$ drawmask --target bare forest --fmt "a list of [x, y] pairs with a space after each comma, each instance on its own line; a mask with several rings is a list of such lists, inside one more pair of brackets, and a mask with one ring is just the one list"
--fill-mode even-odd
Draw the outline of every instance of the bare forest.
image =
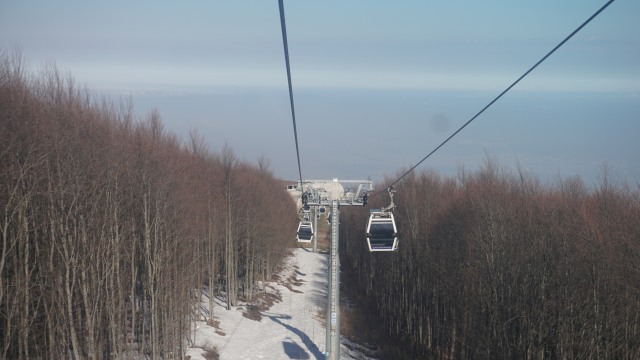
[[103, 359], [143, 354], [155, 359], [181, 358], [189, 337], [189, 329], [201, 295], [226, 299], [229, 306], [254, 296], [256, 282], [269, 278], [295, 241], [296, 204], [272, 174], [264, 158], [253, 164], [237, 159], [229, 146], [218, 153], [211, 152], [195, 130], [186, 143], [164, 129], [159, 113], [153, 112], [143, 119], [134, 116], [130, 102], [97, 98], [52, 66], [33, 74], [19, 55], [0, 53], [0, 296], [0, 359]]
[[[281, 182], [275, 179], [264, 157], [254, 164], [238, 159], [229, 145], [216, 154], [209, 150], [203, 138], [194, 130], [186, 142], [165, 130], [158, 112], [137, 118], [130, 102], [96, 97], [51, 66], [33, 74], [19, 54], [0, 54], [0, 359], [81, 359], [134, 358], [142, 354], [154, 359], [182, 358], [189, 341], [194, 316], [215, 323], [214, 315], [199, 308], [202, 294], [213, 304], [214, 297], [225, 300], [228, 308], [253, 298], [260, 289], [255, 285], [271, 276], [294, 243], [297, 209]], [[365, 242], [366, 208], [343, 207], [340, 218], [342, 267], [356, 283], [347, 285], [359, 289], [380, 315], [379, 326], [407, 346], [413, 359], [640, 359], [640, 188], [614, 182], [605, 167], [599, 185], [589, 187], [578, 177], [560, 178], [552, 185], [543, 184], [520, 168], [515, 175], [489, 159], [480, 170], [450, 179], [428, 171], [408, 175], [396, 187], [395, 214], [401, 240], [397, 253], [369, 253]], [[370, 208], [388, 206], [388, 196], [383, 192], [370, 195]]]
[[[415, 358], [438, 359], [640, 359], [640, 191], [612, 181], [608, 170], [604, 167], [599, 185], [589, 188], [577, 177], [558, 179], [553, 185], [543, 185], [534, 177], [521, 170], [514, 174], [502, 168], [493, 159], [487, 159], [483, 167], [473, 174], [461, 170], [458, 178], [444, 178], [430, 171], [405, 177], [396, 187], [396, 215], [400, 239], [399, 252], [385, 254], [369, 253], [363, 240], [366, 216], [361, 209], [346, 209], [341, 219], [343, 267], [354, 273], [360, 287], [381, 315], [381, 326], [411, 347]], [[372, 207], [386, 206], [390, 198], [383, 192], [371, 197]]]

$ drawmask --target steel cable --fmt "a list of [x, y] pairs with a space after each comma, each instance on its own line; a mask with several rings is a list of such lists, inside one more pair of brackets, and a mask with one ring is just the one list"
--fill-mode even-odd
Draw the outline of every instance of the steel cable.
[[289, 56], [288, 47], [285, 18], [283, 0], [279, 0], [279, 8], [283, 43], [286, 67], [290, 102], [291, 111], [292, 117], [296, 151], [297, 161], [301, 190], [304, 194], [303, 187], [300, 155], [299, 152], [299, 147], [295, 114], [293, 94], [292, 85]]
[[550, 51], [529, 69], [496, 97], [451, 135], [433, 150], [424, 157], [390, 185], [391, 188], [414, 170], [428, 158], [443, 146], [492, 105], [530, 73], [570, 39], [604, 10], [615, 0], [610, 0], [605, 4], [570, 34]]

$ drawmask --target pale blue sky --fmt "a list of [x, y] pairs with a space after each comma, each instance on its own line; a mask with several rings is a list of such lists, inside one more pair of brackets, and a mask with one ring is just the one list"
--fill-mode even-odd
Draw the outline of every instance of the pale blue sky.
[[[377, 180], [415, 163], [464, 123], [606, 2], [601, 0], [481, 1], [295, 1], [285, 1], [285, 7], [303, 174], [304, 178], [371, 178]], [[98, 94], [131, 96], [137, 113], [142, 116], [157, 107], [168, 129], [185, 138], [191, 128], [197, 128], [215, 151], [227, 143], [242, 157], [252, 161], [262, 154], [270, 158], [274, 172], [281, 177], [295, 180], [297, 173], [277, 1], [111, 1], [107, 2], [0, 0], [0, 49], [9, 50], [18, 45], [35, 70], [50, 61]], [[444, 174], [455, 174], [460, 165], [470, 170], [477, 168], [487, 152], [511, 168], [517, 160], [522, 167], [546, 181], [558, 174], [565, 176], [579, 175], [591, 182], [598, 178], [600, 167], [606, 162], [620, 178], [634, 184], [640, 180], [640, 14], [639, 0], [618, 0], [524, 80], [419, 168], [432, 168]]]

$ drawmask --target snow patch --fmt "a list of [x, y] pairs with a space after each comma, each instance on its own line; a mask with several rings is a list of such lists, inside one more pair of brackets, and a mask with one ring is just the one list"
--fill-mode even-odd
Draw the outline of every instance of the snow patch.
[[[209, 360], [214, 359], [212, 351], [217, 352], [222, 360], [237, 359], [325, 359], [325, 347], [326, 333], [322, 314], [326, 313], [327, 295], [327, 268], [328, 258], [326, 254], [314, 253], [308, 249], [298, 248], [292, 250], [292, 256], [286, 257], [282, 270], [271, 281], [264, 284], [265, 293], [259, 296], [259, 303], [251, 304], [242, 304], [227, 311], [222, 299], [216, 299], [216, 306], [213, 310], [215, 321], [212, 326], [203, 321], [196, 321], [190, 335], [194, 345], [185, 352], [193, 360]], [[341, 359], [371, 359], [371, 350], [341, 338]], [[204, 312], [208, 312], [208, 299], [203, 295], [201, 306]]]

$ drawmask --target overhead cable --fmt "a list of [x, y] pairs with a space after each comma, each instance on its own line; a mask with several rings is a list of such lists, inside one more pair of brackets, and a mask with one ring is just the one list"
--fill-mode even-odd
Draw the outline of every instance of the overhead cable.
[[605, 4], [563, 40], [550, 51], [529, 69], [496, 97], [456, 131], [452, 134], [433, 150], [419, 161], [419, 162], [408, 170], [390, 185], [391, 188], [426, 160], [428, 158], [437, 151], [462, 130], [511, 89], [551, 55], [597, 16], [615, 0], [610, 0]]
[[293, 94], [291, 77], [290, 64], [287, 39], [285, 18], [283, 0], [279, 0], [279, 8], [281, 25], [283, 42], [287, 76], [289, 93], [290, 103], [293, 125], [294, 134], [296, 150], [297, 162], [298, 167], [301, 190], [303, 190], [302, 176], [297, 131], [296, 120], [295, 115]]

